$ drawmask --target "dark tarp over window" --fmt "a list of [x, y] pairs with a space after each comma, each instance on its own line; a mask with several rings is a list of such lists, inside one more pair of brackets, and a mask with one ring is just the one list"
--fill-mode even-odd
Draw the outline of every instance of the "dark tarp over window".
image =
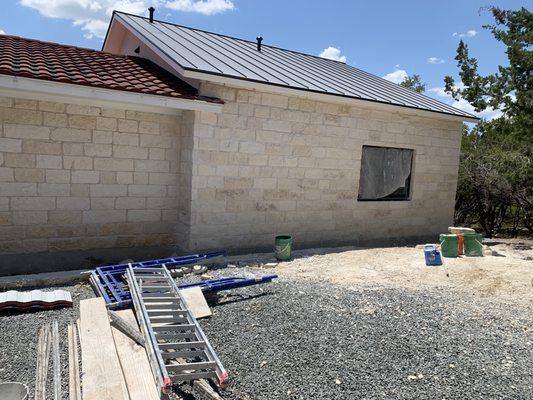
[[363, 146], [359, 192], [359, 200], [377, 200], [389, 197], [391, 199], [407, 199], [409, 196], [409, 186], [410, 180], [413, 150], [381, 147]]

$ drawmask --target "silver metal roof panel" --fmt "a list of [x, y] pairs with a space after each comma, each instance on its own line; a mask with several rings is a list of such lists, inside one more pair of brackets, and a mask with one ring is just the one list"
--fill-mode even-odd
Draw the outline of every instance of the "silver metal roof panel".
[[151, 22], [146, 18], [116, 11], [114, 15], [169, 57], [183, 69], [193, 71], [297, 89], [425, 110], [471, 119], [478, 119], [474, 115], [366, 72], [344, 63], [263, 44], [259, 52], [256, 42], [249, 41], [160, 21]]

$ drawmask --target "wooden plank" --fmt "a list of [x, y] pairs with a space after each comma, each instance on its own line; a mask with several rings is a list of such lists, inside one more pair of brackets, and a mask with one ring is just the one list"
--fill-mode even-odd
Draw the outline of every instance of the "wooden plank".
[[126, 335], [135, 341], [139, 346], [145, 347], [145, 341], [137, 326], [137, 322], [134, 320], [135, 324], [131, 324], [122, 318], [115, 312], [111, 310], [108, 310], [108, 314], [110, 318], [111, 326], [119, 330]]
[[53, 380], [54, 400], [62, 400], [61, 379], [61, 370], [59, 348], [59, 332], [58, 321], [54, 320], [52, 324], [52, 331], [51, 335], [52, 347], [53, 371]]
[[49, 324], [44, 324], [39, 330], [37, 354], [36, 377], [34, 396], [34, 400], [46, 400], [46, 387], [51, 341], [50, 329], [51, 329]]
[[202, 291], [200, 287], [196, 286], [191, 288], [181, 289], [180, 292], [182, 296], [186, 302], [193, 315], [197, 319], [207, 317], [213, 315], [206, 301]]
[[68, 340], [69, 362], [69, 400], [82, 400], [81, 393], [79, 370], [78, 342], [77, 327], [69, 324], [67, 328]]
[[121, 367], [116, 350], [104, 300], [100, 298], [95, 298], [80, 301], [80, 323], [79, 327], [81, 344], [83, 386], [83, 400], [129, 400], [128, 394]]
[[[147, 354], [144, 347], [140, 346], [129, 336], [125, 334], [118, 328], [112, 326], [112, 331], [117, 351], [122, 368], [129, 394], [131, 400], [160, 400], [160, 392], [157, 387], [154, 379]], [[132, 310], [116, 311], [117, 316], [119, 317], [138, 333], [140, 332], [134, 315]]]

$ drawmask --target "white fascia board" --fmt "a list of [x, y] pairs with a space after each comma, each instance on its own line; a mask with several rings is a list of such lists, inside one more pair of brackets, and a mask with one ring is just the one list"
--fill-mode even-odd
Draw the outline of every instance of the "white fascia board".
[[216, 83], [232, 87], [267, 92], [289, 96], [306, 98], [312, 100], [329, 103], [334, 103], [357, 106], [372, 109], [413, 115], [430, 118], [470, 122], [479, 122], [478, 119], [465, 116], [455, 115], [419, 109], [392, 104], [388, 104], [323, 93], [312, 92], [300, 89], [266, 84], [223, 76], [189, 70], [185, 70], [184, 75], [187, 78], [200, 80], [212, 83]]
[[200, 100], [185, 99], [108, 89], [28, 78], [0, 74], [0, 95], [8, 97], [27, 98], [39, 100], [100, 106], [168, 114], [175, 114], [177, 110], [190, 110], [212, 112], [218, 113], [222, 111], [222, 104], [212, 103]]

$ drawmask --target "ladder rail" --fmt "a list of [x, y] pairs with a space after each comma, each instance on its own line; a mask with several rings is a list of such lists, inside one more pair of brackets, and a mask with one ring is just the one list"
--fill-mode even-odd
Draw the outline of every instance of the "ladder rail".
[[150, 338], [150, 340], [146, 340], [146, 344], [149, 348], [147, 352], [153, 374], [156, 379], [158, 386], [163, 393], [168, 394], [171, 381], [163, 359], [162, 359], [161, 355], [154, 347], [154, 343], [157, 344], [157, 340], [154, 332], [151, 327], [150, 320], [148, 316], [146, 308], [140, 298], [140, 289], [135, 278], [133, 267], [130, 266], [127, 271], [128, 281], [130, 287], [131, 297], [136, 311], [138, 310], [137, 315], [139, 319], [140, 326], [144, 336]]

